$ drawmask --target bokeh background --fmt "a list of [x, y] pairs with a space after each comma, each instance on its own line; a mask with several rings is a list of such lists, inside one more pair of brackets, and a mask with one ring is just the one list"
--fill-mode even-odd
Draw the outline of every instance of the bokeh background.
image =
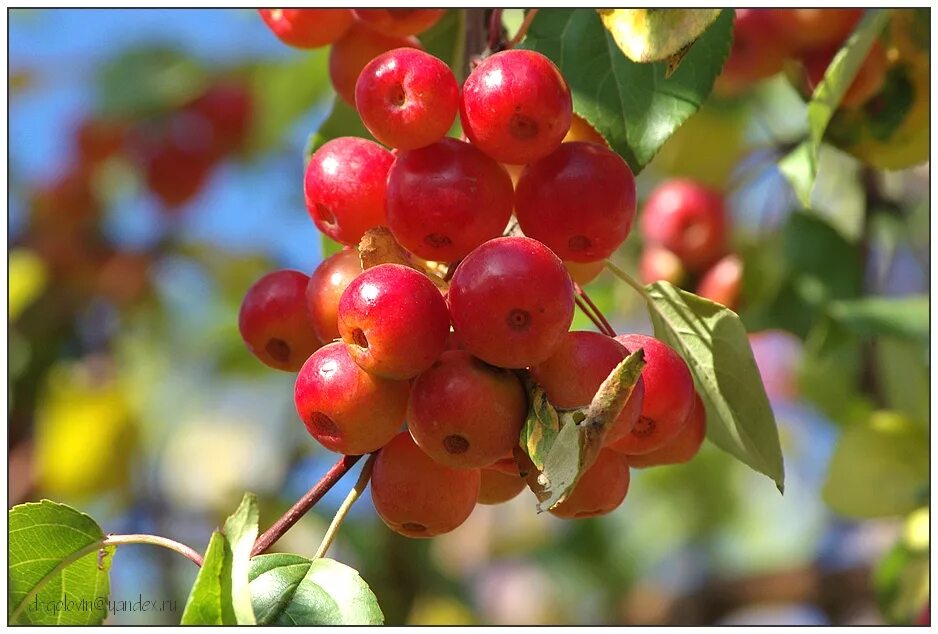
[[[281, 45], [252, 10], [48, 10], [10, 12], [9, 197], [9, 505], [51, 497], [95, 516], [108, 533], [160, 533], [204, 551], [210, 534], [249, 489], [259, 494], [263, 529], [319, 478], [336, 459], [310, 439], [292, 409], [292, 375], [266, 369], [247, 352], [237, 332], [237, 310], [246, 288], [263, 273], [282, 267], [311, 272], [322, 258], [322, 242], [304, 208], [301, 183], [306, 139], [329, 114], [334, 97], [326, 72], [327, 50], [301, 52]], [[825, 146], [811, 213], [803, 212], [776, 163], [806, 132], [804, 101], [782, 76], [732, 100], [713, 99], [676, 134], [638, 180], [640, 198], [668, 177], [687, 176], [724, 191], [745, 270], [741, 309], [778, 421], [787, 473], [786, 493], [708, 443], [690, 464], [634, 472], [627, 502], [608, 517], [568, 522], [536, 513], [530, 492], [498, 507], [478, 507], [465, 526], [432, 541], [407, 540], [384, 528], [366, 496], [355, 506], [330, 555], [358, 569], [375, 592], [390, 624], [669, 624], [835, 624], [912, 622], [928, 599], [928, 326], [913, 315], [893, 329], [850, 329], [803, 299], [819, 286], [837, 296], [924, 297], [929, 290], [929, 165], [886, 174], [864, 166], [843, 152]], [[160, 548], [122, 546], [111, 569], [113, 599], [179, 599], [178, 613], [116, 613], [110, 623], [177, 623], [196, 570], [190, 562]], [[636, 295], [605, 273], [586, 288], [620, 332], [651, 330]], [[358, 467], [275, 547], [310, 556], [355, 477]], [[641, 246], [637, 231], [619, 254], [624, 267], [635, 270]]]

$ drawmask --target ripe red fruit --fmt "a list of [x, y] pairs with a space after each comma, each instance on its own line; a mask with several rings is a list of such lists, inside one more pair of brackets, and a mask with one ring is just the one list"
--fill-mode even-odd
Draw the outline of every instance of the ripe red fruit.
[[[847, 108], [856, 108], [862, 106], [880, 91], [884, 85], [888, 68], [888, 62], [884, 49], [878, 42], [874, 42], [867, 56], [858, 70], [853, 81], [842, 98], [840, 105]], [[805, 56], [804, 63], [807, 74], [807, 90], [812, 93], [823, 78], [828, 66], [839, 49], [834, 48], [810, 53]]]
[[448, 351], [430, 368], [418, 376], [412, 385], [407, 417], [410, 432], [418, 446], [437, 462], [456, 468], [473, 468], [486, 467], [510, 454], [517, 444], [527, 411], [527, 398], [521, 382], [514, 373], [491, 366], [473, 357], [465, 351]]
[[743, 273], [742, 262], [737, 255], [731, 254], [721, 259], [708, 270], [701, 279], [696, 290], [696, 294], [734, 310], [737, 308], [742, 285], [742, 277]]
[[388, 172], [394, 160], [393, 155], [376, 143], [358, 137], [341, 137], [328, 141], [311, 156], [305, 172], [304, 191], [307, 210], [320, 231], [339, 242], [351, 245], [357, 244], [367, 230], [373, 227], [386, 224], [385, 205]]
[[349, 455], [360, 455], [374, 451], [386, 445], [397, 433], [403, 424], [409, 392], [409, 383], [401, 381], [394, 381], [374, 376], [362, 370], [350, 357], [346, 346], [339, 341], [324, 346], [309, 357], [297, 376], [294, 391], [294, 401], [297, 413], [311, 435], [328, 450]]
[[354, 22], [354, 16], [349, 9], [257, 9], [266, 24], [281, 41], [288, 45], [299, 48], [318, 48], [334, 42], [347, 32]]
[[517, 474], [511, 475], [495, 469], [483, 468], [481, 472], [481, 484], [478, 499], [479, 504], [491, 505], [504, 503], [518, 496], [526, 487], [525, 480]]
[[797, 52], [804, 52], [838, 46], [844, 42], [863, 15], [863, 9], [856, 8], [846, 9], [768, 9], [778, 31], [788, 44], [791, 49]]
[[631, 334], [615, 337], [631, 352], [642, 347], [646, 364], [642, 372], [645, 390], [641, 413], [638, 421], [629, 434], [612, 445], [617, 451], [629, 455], [647, 454], [665, 445], [677, 436], [686, 424], [692, 407], [695, 392], [692, 375], [683, 359], [666, 344], [652, 337], [638, 334]]
[[355, 88], [355, 105], [364, 124], [377, 140], [387, 145], [404, 150], [414, 149], [429, 145], [443, 138], [452, 126], [458, 109], [459, 89], [454, 75], [447, 65], [438, 58], [413, 48], [400, 48], [381, 54], [366, 65], [359, 76]]
[[208, 122], [212, 136], [211, 145], [213, 154], [218, 157], [238, 151], [244, 145], [250, 126], [253, 114], [253, 106], [251, 94], [246, 86], [234, 82], [218, 83], [211, 87], [201, 96], [188, 106], [188, 110], [201, 116]]
[[378, 454], [373, 466], [371, 481], [371, 495], [377, 513], [389, 528], [403, 536], [425, 538], [453, 531], [467, 519], [475, 506], [480, 490], [481, 475], [479, 469], [454, 469], [435, 462], [414, 443], [409, 433], [405, 431], [396, 435]]
[[[613, 369], [627, 356], [625, 347], [614, 339], [603, 334], [589, 331], [574, 331], [566, 334], [552, 356], [530, 369], [532, 377], [545, 391], [550, 402], [557, 408], [568, 409], [588, 406], [602, 383]], [[644, 397], [644, 380], [640, 377], [622, 411], [608, 430], [604, 444], [612, 443], [629, 433], [639, 418]]]
[[426, 260], [448, 262], [460, 259], [487, 240], [501, 235], [511, 216], [514, 194], [510, 178], [502, 166], [471, 145], [455, 139], [445, 138], [430, 146], [400, 153], [388, 175], [387, 222], [396, 240], [409, 251]]
[[676, 254], [690, 272], [697, 272], [706, 268], [724, 254], [726, 247], [728, 224], [722, 196], [717, 192], [695, 182], [684, 179], [667, 180], [652, 192], [645, 203], [641, 221], [641, 230], [648, 243], [660, 245]]
[[705, 407], [699, 395], [695, 394], [693, 407], [683, 430], [672, 440], [660, 448], [647, 454], [641, 455], [628, 456], [627, 460], [631, 467], [642, 468], [661, 465], [687, 463], [698, 453], [706, 434], [706, 412]]
[[370, 27], [387, 35], [402, 37], [410, 35], [416, 35], [425, 31], [434, 25], [445, 14], [445, 9], [356, 9], [352, 11], [358, 19]]
[[624, 500], [628, 491], [630, 480], [629, 466], [625, 457], [607, 449], [601, 449], [596, 461], [583, 473], [573, 490], [566, 499], [549, 512], [555, 516], [567, 519], [587, 518], [607, 514], [617, 508]]
[[779, 32], [771, 10], [765, 9], [737, 9], [733, 32], [733, 41], [731, 51], [718, 81], [726, 92], [736, 92], [758, 81], [774, 75], [782, 71], [785, 60], [789, 52], [785, 37]]
[[448, 297], [454, 330], [465, 350], [491, 364], [507, 368], [522, 368], [542, 362], [554, 352], [572, 323], [574, 303], [572, 282], [561, 261], [543, 244], [527, 237], [503, 237], [488, 241], [469, 254], [458, 266], [451, 282]]
[[208, 179], [216, 160], [212, 150], [212, 134], [208, 123], [201, 117], [185, 112], [179, 112], [171, 118], [163, 136], [156, 138], [144, 138], [139, 136], [134, 139], [134, 151], [141, 162], [146, 175], [146, 183], [152, 194], [171, 211], [181, 206], [195, 197]]
[[357, 79], [368, 63], [381, 54], [395, 49], [408, 47], [422, 49], [420, 42], [415, 37], [399, 37], [386, 35], [357, 22], [346, 34], [333, 44], [329, 56], [329, 75], [334, 88], [339, 97], [351, 105], [355, 106], [355, 92]]
[[309, 279], [304, 273], [291, 270], [279, 270], [263, 276], [249, 288], [242, 302], [239, 314], [239, 331], [248, 348], [257, 358], [270, 367], [292, 372], [298, 371], [308, 357], [321, 345], [315, 334], [306, 308], [304, 295]]
[[390, 379], [410, 379], [431, 366], [441, 355], [447, 343], [450, 327], [450, 320], [445, 300], [431, 281], [423, 274], [411, 268], [396, 264], [381, 264], [365, 271], [351, 282], [341, 296], [338, 308], [338, 328], [352, 358], [367, 372]]
[[628, 236], [635, 214], [635, 182], [632, 172], [622, 158], [610, 150], [595, 143], [570, 142], [561, 144], [553, 153], [527, 166], [522, 173], [516, 188], [516, 216], [524, 234], [543, 242], [564, 260], [587, 262], [604, 259], [613, 253]]
[[559, 70], [548, 58], [535, 51], [512, 49], [489, 56], [475, 68], [464, 83], [460, 107], [462, 126], [469, 140], [498, 161], [511, 164], [526, 164], [548, 155], [557, 148], [570, 128], [572, 112], [572, 100], [569, 88]]
[[643, 249], [639, 262], [639, 272], [643, 283], [648, 284], [661, 280], [665, 280], [676, 286], [682, 285], [685, 275], [684, 268], [679, 258], [674, 253], [663, 247], [652, 244]]
[[362, 273], [361, 262], [358, 250], [351, 248], [344, 248], [321, 262], [313, 272], [306, 290], [305, 296], [313, 327], [317, 337], [323, 342], [330, 342], [341, 337], [338, 327], [338, 305], [342, 294], [351, 282]]
[[580, 263], [567, 260], [564, 265], [570, 275], [572, 280], [582, 287], [592, 281], [601, 273], [605, 266], [602, 260], [591, 262]]

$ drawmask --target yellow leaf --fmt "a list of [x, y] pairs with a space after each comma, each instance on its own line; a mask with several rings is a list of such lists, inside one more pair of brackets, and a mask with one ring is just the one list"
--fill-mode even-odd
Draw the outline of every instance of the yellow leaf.
[[719, 16], [721, 9], [656, 9], [597, 9], [604, 26], [611, 34], [617, 45], [627, 57], [633, 61], [643, 63], [660, 61], [675, 57], [683, 50], [691, 45]]
[[16, 248], [9, 252], [8, 296], [9, 304], [9, 321], [13, 321], [34, 301], [40, 296], [47, 283], [47, 272], [43, 260], [30, 250], [22, 248]]

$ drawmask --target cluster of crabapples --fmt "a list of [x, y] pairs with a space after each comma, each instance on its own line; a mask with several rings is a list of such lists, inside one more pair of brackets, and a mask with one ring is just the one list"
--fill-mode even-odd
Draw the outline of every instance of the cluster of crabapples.
[[643, 241], [643, 249], [639, 264], [641, 278], [646, 283], [665, 280], [677, 286], [694, 289], [696, 294], [733, 309], [739, 306], [743, 275], [742, 259], [729, 248], [729, 216], [721, 193], [689, 179], [673, 179], [664, 182], [650, 193], [644, 204], [640, 225]]
[[[577, 287], [569, 271], [595, 270], [627, 238], [635, 213], [635, 184], [630, 167], [591, 129], [591, 141], [569, 140], [584, 133], [582, 120], [571, 131], [572, 101], [567, 83], [552, 62], [535, 51], [507, 50], [484, 59], [460, 88], [445, 63], [419, 50], [398, 47], [369, 60], [358, 77], [353, 95], [361, 120], [380, 143], [347, 136], [326, 142], [309, 158], [304, 181], [306, 208], [319, 230], [346, 247], [324, 260], [311, 275], [284, 269], [263, 277], [247, 291], [239, 316], [240, 331], [250, 351], [268, 366], [297, 373], [294, 394], [296, 410], [307, 430], [324, 448], [351, 456], [377, 452], [370, 482], [376, 512], [391, 529], [409, 537], [428, 537], [451, 531], [465, 521], [477, 503], [496, 504], [514, 498], [526, 487], [514, 455], [528, 411], [525, 373], [542, 388], [554, 408], [587, 407], [605, 378], [630, 352], [642, 348], [646, 364], [622, 411], [606, 430], [603, 448], [553, 514], [567, 519], [605, 514], [620, 506], [629, 488], [629, 468], [688, 461], [698, 450], [704, 437], [705, 413], [686, 363], [665, 343], [639, 333], [614, 337], [590, 331], [571, 331]], [[356, 246], [375, 231], [388, 231], [405, 254], [404, 263], [387, 262], [366, 266]], [[468, 140], [445, 137], [458, 115]]]

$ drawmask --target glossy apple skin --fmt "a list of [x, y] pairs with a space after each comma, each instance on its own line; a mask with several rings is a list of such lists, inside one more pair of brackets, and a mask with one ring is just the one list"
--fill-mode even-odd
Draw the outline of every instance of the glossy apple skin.
[[504, 503], [518, 496], [526, 487], [526, 482], [517, 474], [507, 474], [499, 470], [482, 468], [481, 472], [481, 484], [478, 499], [478, 504], [492, 505]]
[[699, 396], [695, 394], [694, 405], [683, 430], [672, 440], [662, 447], [647, 454], [628, 456], [629, 466], [637, 468], [644, 468], [653, 466], [685, 463], [689, 461], [698, 453], [706, 435], [706, 411], [703, 403]]
[[424, 274], [406, 266], [395, 264], [381, 264], [365, 271], [351, 282], [340, 298], [337, 315], [339, 332], [353, 360], [369, 373], [389, 379], [403, 380], [412, 378], [428, 368], [440, 357], [447, 343], [450, 329], [450, 320], [445, 300], [435, 286]]
[[306, 169], [304, 184], [304, 193], [307, 210], [319, 230], [338, 242], [349, 245], [356, 245], [368, 229], [386, 224], [385, 204], [387, 191], [387, 176], [395, 157], [383, 147], [371, 141], [355, 137], [339, 137], [324, 144], [311, 156]]
[[454, 329], [465, 350], [490, 364], [507, 368], [523, 368], [542, 362], [554, 352], [572, 323], [574, 303], [573, 284], [561, 261], [543, 244], [526, 237], [504, 237], [492, 239], [476, 249], [460, 263], [451, 282], [448, 298]]
[[445, 138], [427, 147], [400, 153], [388, 176], [387, 218], [389, 227], [399, 243], [417, 256], [431, 261], [452, 262], [463, 258], [485, 241], [500, 236], [510, 220], [514, 199], [514, 191], [508, 174], [501, 165], [470, 144], [454, 139]]
[[615, 337], [630, 352], [643, 348], [646, 364], [642, 372], [645, 389], [641, 412], [638, 422], [626, 436], [610, 445], [622, 454], [633, 455], [647, 454], [663, 446], [675, 438], [685, 426], [694, 402], [694, 385], [692, 376], [686, 364], [677, 353], [666, 344], [652, 337], [638, 334], [629, 334]]
[[468, 518], [475, 506], [480, 492], [481, 475], [479, 469], [456, 469], [436, 463], [416, 445], [408, 432], [404, 431], [396, 435], [379, 453], [374, 463], [370, 487], [372, 500], [379, 516], [391, 530], [408, 537], [425, 538], [453, 531]]
[[513, 49], [495, 54], [487, 58], [474, 69], [463, 85], [460, 109], [463, 130], [472, 143], [500, 162], [511, 164], [526, 164], [548, 155], [558, 147], [569, 130], [572, 113], [572, 99], [569, 88], [557, 67], [546, 57], [534, 51]]
[[347, 247], [323, 260], [312, 273], [305, 295], [307, 305], [314, 330], [320, 341], [330, 342], [340, 338], [337, 315], [339, 301], [343, 292], [354, 279], [362, 273], [360, 256], [357, 250]]
[[[846, 108], [858, 108], [864, 104], [881, 91], [885, 82], [888, 66], [888, 61], [882, 45], [877, 41], [873, 45], [851, 84], [841, 99], [840, 106]], [[813, 92], [821, 81], [831, 61], [838, 51], [839, 47], [807, 54], [803, 60], [807, 76], [807, 83], [806, 88], [809, 95]]]
[[605, 448], [600, 450], [596, 460], [582, 475], [572, 491], [565, 500], [549, 511], [552, 515], [566, 519], [577, 519], [593, 517], [608, 514], [620, 506], [626, 497], [630, 482], [629, 466], [626, 457]]
[[281, 41], [290, 46], [306, 49], [321, 47], [333, 43], [348, 31], [354, 23], [354, 16], [349, 9], [257, 9], [266, 24]]
[[[574, 331], [566, 334], [558, 348], [550, 358], [530, 369], [532, 378], [544, 389], [550, 402], [557, 408], [568, 409], [588, 406], [602, 383], [613, 369], [627, 356], [625, 347], [614, 339], [603, 334], [589, 331]], [[615, 442], [630, 432], [639, 418], [644, 397], [644, 380], [640, 377], [622, 411], [608, 430], [604, 444]]]
[[438, 22], [445, 13], [445, 9], [354, 9], [353, 12], [356, 18], [368, 26], [387, 35], [401, 37], [420, 34], [428, 29]]
[[639, 262], [639, 274], [643, 283], [650, 284], [660, 280], [667, 281], [676, 286], [681, 286], [685, 279], [686, 273], [680, 259], [677, 255], [663, 247], [652, 244], [643, 249]]
[[514, 373], [491, 366], [473, 357], [465, 351], [448, 351], [430, 368], [418, 376], [412, 386], [407, 418], [410, 431], [416, 443], [437, 462], [456, 468], [483, 468], [511, 454], [513, 447], [518, 444], [520, 434], [527, 412], [527, 398], [523, 385]]
[[728, 229], [728, 220], [722, 196], [716, 191], [687, 179], [673, 179], [663, 183], [650, 194], [644, 206], [641, 219], [641, 230], [647, 244], [658, 244], [676, 254], [689, 272], [701, 272], [725, 254]]
[[400, 48], [381, 54], [366, 65], [359, 76], [355, 88], [355, 104], [363, 123], [375, 138], [383, 144], [402, 150], [408, 150], [427, 146], [443, 138], [451, 128], [457, 114], [459, 102], [459, 89], [454, 75], [447, 65], [439, 59], [420, 50], [411, 48]]
[[803, 8], [801, 9], [768, 9], [775, 24], [777, 31], [795, 54], [830, 48], [841, 45], [850, 34], [863, 15], [863, 8], [829, 9]]
[[398, 433], [404, 421], [410, 385], [405, 381], [393, 381], [374, 376], [364, 371], [352, 360], [344, 343], [334, 342], [322, 347], [309, 357], [297, 376], [294, 391], [294, 400], [297, 413], [311, 435], [328, 450], [349, 455], [361, 455], [375, 451], [388, 443]]
[[782, 71], [785, 60], [790, 51], [783, 36], [779, 32], [771, 10], [765, 9], [737, 9], [733, 32], [733, 41], [730, 54], [717, 81], [720, 93], [733, 94], [740, 92], [754, 83], [775, 75]]
[[291, 372], [297, 372], [309, 356], [321, 345], [313, 330], [310, 318], [305, 306], [304, 295], [309, 278], [300, 271], [280, 270], [265, 275], [251, 286], [243, 299], [239, 313], [239, 330], [244, 341], [251, 353], [266, 365], [273, 368]]
[[350, 105], [355, 106], [356, 83], [363, 69], [376, 57], [388, 51], [406, 47], [422, 49], [420, 42], [415, 37], [398, 37], [386, 35], [370, 28], [357, 21], [349, 31], [332, 45], [329, 56], [329, 73], [331, 82], [338, 96]]
[[629, 234], [636, 211], [636, 194], [633, 174], [623, 159], [611, 150], [594, 143], [568, 142], [560, 145], [553, 153], [527, 166], [520, 176], [516, 190], [516, 214], [523, 233], [544, 243], [563, 259], [579, 262], [590, 262], [606, 258], [618, 248]]
[[742, 287], [743, 269], [742, 261], [736, 254], [730, 254], [717, 262], [703, 275], [697, 287], [696, 294], [736, 311], [739, 305]]

